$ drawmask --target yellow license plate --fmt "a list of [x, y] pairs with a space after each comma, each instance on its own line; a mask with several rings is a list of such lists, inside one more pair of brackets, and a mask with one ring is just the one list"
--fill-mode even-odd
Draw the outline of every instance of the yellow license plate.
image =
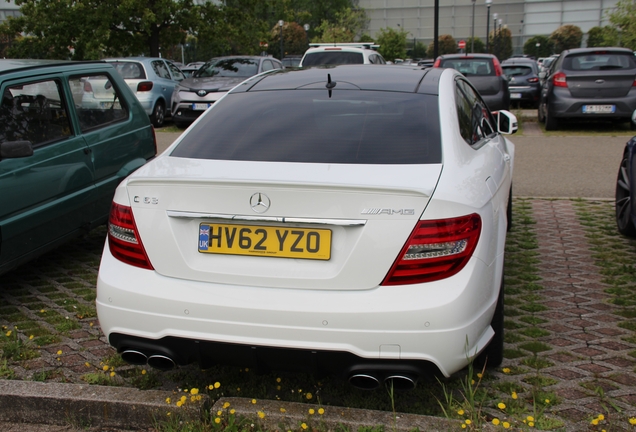
[[323, 260], [329, 260], [331, 247], [331, 230], [325, 229], [317, 229], [277, 227], [267, 226], [201, 223], [199, 229], [199, 240], [198, 251], [204, 253], [278, 257]]

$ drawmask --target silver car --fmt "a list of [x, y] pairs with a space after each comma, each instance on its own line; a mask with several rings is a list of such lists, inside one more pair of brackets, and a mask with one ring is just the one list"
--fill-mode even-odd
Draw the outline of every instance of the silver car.
[[278, 60], [271, 57], [247, 56], [229, 56], [214, 58], [205, 64], [189, 78], [182, 81], [174, 90], [172, 97], [172, 116], [175, 126], [185, 128], [200, 116], [203, 112], [235, 86], [250, 77], [266, 71], [283, 69], [282, 63]]
[[128, 85], [135, 94], [155, 127], [163, 126], [167, 111], [170, 106], [174, 87], [186, 77], [175, 64], [168, 60], [160, 58], [144, 57], [124, 57], [104, 60], [113, 64], [115, 68], [122, 76]]

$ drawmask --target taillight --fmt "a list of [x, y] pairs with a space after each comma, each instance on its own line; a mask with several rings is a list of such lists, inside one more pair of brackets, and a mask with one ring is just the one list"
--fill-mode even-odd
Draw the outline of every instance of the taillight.
[[530, 83], [537, 83], [539, 80], [539, 78], [535, 77], [531, 78], [529, 78], [528, 81]]
[[493, 60], [494, 68], [496, 76], [502, 76], [504, 73], [500, 63], [496, 57], [493, 57]]
[[441, 58], [437, 58], [434, 63], [433, 66], [435, 68], [436, 68], [440, 67], [441, 63]]
[[108, 231], [109, 248], [113, 256], [119, 260], [130, 265], [145, 269], [154, 270], [147, 256], [136, 227], [131, 207], [121, 205], [113, 202], [110, 213]]
[[148, 91], [152, 90], [153, 86], [153, 83], [150, 81], [143, 81], [138, 83], [137, 90], [139, 92]]
[[93, 93], [93, 90], [91, 85], [90, 82], [86, 81], [84, 81], [84, 87], [83, 85], [84, 92], [89, 93]]
[[475, 214], [451, 219], [419, 221], [396, 261], [382, 283], [382, 285], [402, 285], [429, 282], [450, 277], [463, 269], [475, 250], [481, 231], [481, 217]]
[[552, 81], [554, 86], [557, 87], [567, 87], [566, 75], [562, 72], [558, 72], [553, 75]]

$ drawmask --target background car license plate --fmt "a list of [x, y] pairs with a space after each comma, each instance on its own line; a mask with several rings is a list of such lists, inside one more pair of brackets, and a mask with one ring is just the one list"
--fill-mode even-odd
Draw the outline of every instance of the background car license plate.
[[583, 105], [582, 110], [583, 113], [595, 114], [598, 113], [614, 113], [615, 111], [615, 105]]
[[325, 229], [315, 229], [283, 227], [205, 223], [201, 223], [199, 227], [199, 237], [198, 251], [204, 253], [295, 258], [322, 260], [330, 260], [331, 238], [331, 230]]
[[192, 106], [192, 110], [206, 110], [210, 105], [206, 103], [193, 103]]
[[510, 96], [511, 99], [521, 99], [522, 96], [521, 93], [511, 93]]

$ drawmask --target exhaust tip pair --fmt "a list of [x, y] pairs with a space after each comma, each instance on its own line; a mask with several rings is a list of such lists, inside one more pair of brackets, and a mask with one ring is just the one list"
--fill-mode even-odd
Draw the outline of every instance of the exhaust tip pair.
[[130, 364], [137, 365], [148, 365], [156, 369], [163, 371], [168, 371], [174, 369], [176, 366], [176, 362], [168, 356], [158, 354], [154, 354], [149, 356], [139, 351], [133, 350], [125, 350], [120, 354], [123, 360]]
[[415, 388], [417, 381], [417, 379], [405, 374], [398, 373], [394, 374], [390, 374], [383, 378], [379, 377], [372, 373], [368, 372], [352, 374], [349, 378], [349, 383], [355, 387], [364, 390], [374, 390], [380, 387], [382, 381], [387, 387], [391, 387], [395, 390], [410, 390]]

